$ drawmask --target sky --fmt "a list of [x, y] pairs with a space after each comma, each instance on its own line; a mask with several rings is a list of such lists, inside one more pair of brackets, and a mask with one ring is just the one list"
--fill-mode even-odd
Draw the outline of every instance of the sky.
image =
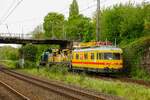
[[[43, 18], [50, 12], [58, 12], [64, 14], [66, 18], [68, 17], [69, 13], [69, 7], [72, 1], [73, 0], [22, 0], [22, 1], [13, 12], [9, 16], [6, 20], [4, 20], [8, 13], [11, 12], [11, 11], [20, 0], [0, 0], [0, 33], [23, 33], [25, 34], [30, 32], [33, 31], [36, 26], [43, 23]], [[97, 0], [77, 0], [79, 5], [80, 13], [86, 15], [84, 16], [91, 17], [91, 19], [93, 15], [96, 10], [96, 6]], [[105, 7], [105, 8], [113, 5], [119, 3], [125, 3], [130, 1], [128, 0], [100, 0], [101, 9]], [[132, 2], [139, 3], [143, 1], [144, 0], [129, 0]], [[150, 1], [150, 0], [146, 0], [149, 1]]]

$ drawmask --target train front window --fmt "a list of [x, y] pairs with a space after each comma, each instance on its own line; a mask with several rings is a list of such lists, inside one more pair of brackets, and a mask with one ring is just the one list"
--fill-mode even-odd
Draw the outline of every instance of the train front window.
[[104, 53], [104, 59], [107, 60], [112, 60], [113, 58], [113, 54], [111, 53]]
[[113, 53], [114, 59], [116, 60], [120, 60], [121, 58], [121, 54], [119, 53]]
[[104, 53], [104, 59], [107, 60], [120, 60], [121, 58], [121, 54], [119, 53]]

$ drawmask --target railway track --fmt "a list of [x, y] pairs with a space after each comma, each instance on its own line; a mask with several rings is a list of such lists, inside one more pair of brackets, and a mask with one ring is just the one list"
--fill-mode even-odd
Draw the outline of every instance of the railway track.
[[22, 100], [30, 100], [30, 99], [16, 90], [7, 84], [1, 81], [0, 82], [0, 86], [4, 87], [5, 88], [13, 94], [14, 94], [19, 98]]
[[40, 87], [46, 89], [50, 91], [52, 91], [56, 93], [70, 98], [74, 100], [118, 100], [122, 99], [118, 97], [119, 98], [110, 96], [102, 95], [98, 95], [94, 93], [87, 91], [81, 90], [80, 88], [80, 90], [75, 88], [71, 88], [71, 87], [56, 83], [51, 82], [49, 81], [41, 80], [37, 78], [25, 75], [11, 70], [9, 70], [5, 68], [2, 68], [1, 66], [1, 71], [18, 79], [22, 80]]

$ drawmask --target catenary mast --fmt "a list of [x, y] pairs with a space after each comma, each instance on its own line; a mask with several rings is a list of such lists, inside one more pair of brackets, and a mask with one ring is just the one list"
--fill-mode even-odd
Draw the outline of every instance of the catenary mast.
[[99, 41], [100, 39], [100, 0], [97, 0], [97, 9], [96, 13], [97, 11], [96, 22], [96, 41]]

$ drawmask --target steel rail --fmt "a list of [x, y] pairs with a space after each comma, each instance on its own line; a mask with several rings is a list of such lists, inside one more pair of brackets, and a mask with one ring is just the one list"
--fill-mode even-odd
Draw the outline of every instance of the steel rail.
[[16, 90], [9, 85], [1, 81], [0, 82], [1, 85], [9, 90], [19, 97], [20, 97], [24, 100], [30, 100], [30, 99]]

